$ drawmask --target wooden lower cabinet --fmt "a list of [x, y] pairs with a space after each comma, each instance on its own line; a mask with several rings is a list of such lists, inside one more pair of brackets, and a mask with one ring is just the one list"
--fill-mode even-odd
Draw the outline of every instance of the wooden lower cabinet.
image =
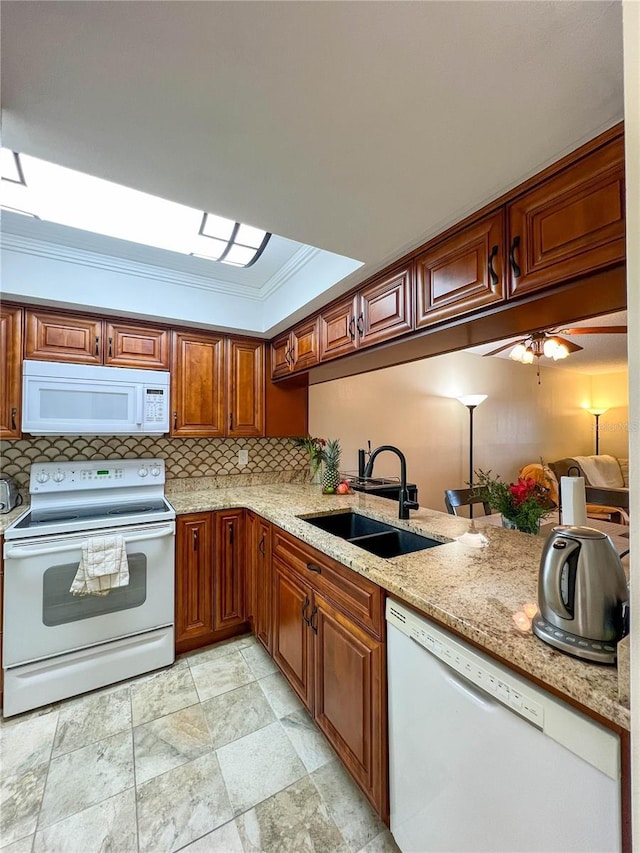
[[294, 690], [308, 709], [313, 711], [312, 692], [313, 687], [312, 674], [312, 633], [307, 621], [312, 608], [311, 604], [312, 590], [291, 568], [275, 557], [273, 563], [273, 657]]
[[246, 522], [246, 565], [245, 587], [246, 615], [257, 638], [269, 653], [272, 654], [272, 622], [271, 615], [272, 593], [271, 538], [271, 527], [269, 523], [252, 512], [248, 510]]
[[182, 653], [244, 632], [249, 629], [244, 612], [244, 510], [230, 510], [217, 513], [207, 512], [178, 516], [176, 528], [175, 634], [176, 653]]

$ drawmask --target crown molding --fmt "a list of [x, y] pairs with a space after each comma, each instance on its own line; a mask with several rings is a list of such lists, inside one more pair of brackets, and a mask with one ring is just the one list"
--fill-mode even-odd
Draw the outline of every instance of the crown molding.
[[304, 245], [275, 273], [259, 288], [260, 299], [265, 300], [288, 281], [299, 273], [318, 255], [321, 253], [321, 250], [311, 246]]

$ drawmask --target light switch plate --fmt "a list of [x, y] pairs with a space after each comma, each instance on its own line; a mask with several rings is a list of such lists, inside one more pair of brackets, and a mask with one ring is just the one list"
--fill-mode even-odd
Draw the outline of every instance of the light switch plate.
[[246, 466], [248, 463], [248, 449], [239, 449], [238, 452], [238, 466]]

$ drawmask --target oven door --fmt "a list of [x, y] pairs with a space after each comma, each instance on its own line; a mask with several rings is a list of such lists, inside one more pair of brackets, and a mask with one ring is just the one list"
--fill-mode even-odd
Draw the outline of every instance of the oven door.
[[82, 544], [89, 536], [85, 533], [5, 543], [4, 553], [5, 561], [3, 663], [6, 668], [76, 650], [174, 624], [174, 547], [175, 523], [171, 522], [118, 528], [116, 532], [125, 538], [130, 577], [129, 585], [111, 590], [107, 596], [74, 596], [69, 591], [78, 568]]

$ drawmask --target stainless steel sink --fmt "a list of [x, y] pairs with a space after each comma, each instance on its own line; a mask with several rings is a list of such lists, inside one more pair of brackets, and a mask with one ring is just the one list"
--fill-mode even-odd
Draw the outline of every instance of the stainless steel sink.
[[368, 517], [355, 512], [351, 511], [323, 515], [303, 517], [302, 520], [341, 538], [378, 556], [386, 558], [394, 557], [437, 546], [444, 543], [394, 526]]

